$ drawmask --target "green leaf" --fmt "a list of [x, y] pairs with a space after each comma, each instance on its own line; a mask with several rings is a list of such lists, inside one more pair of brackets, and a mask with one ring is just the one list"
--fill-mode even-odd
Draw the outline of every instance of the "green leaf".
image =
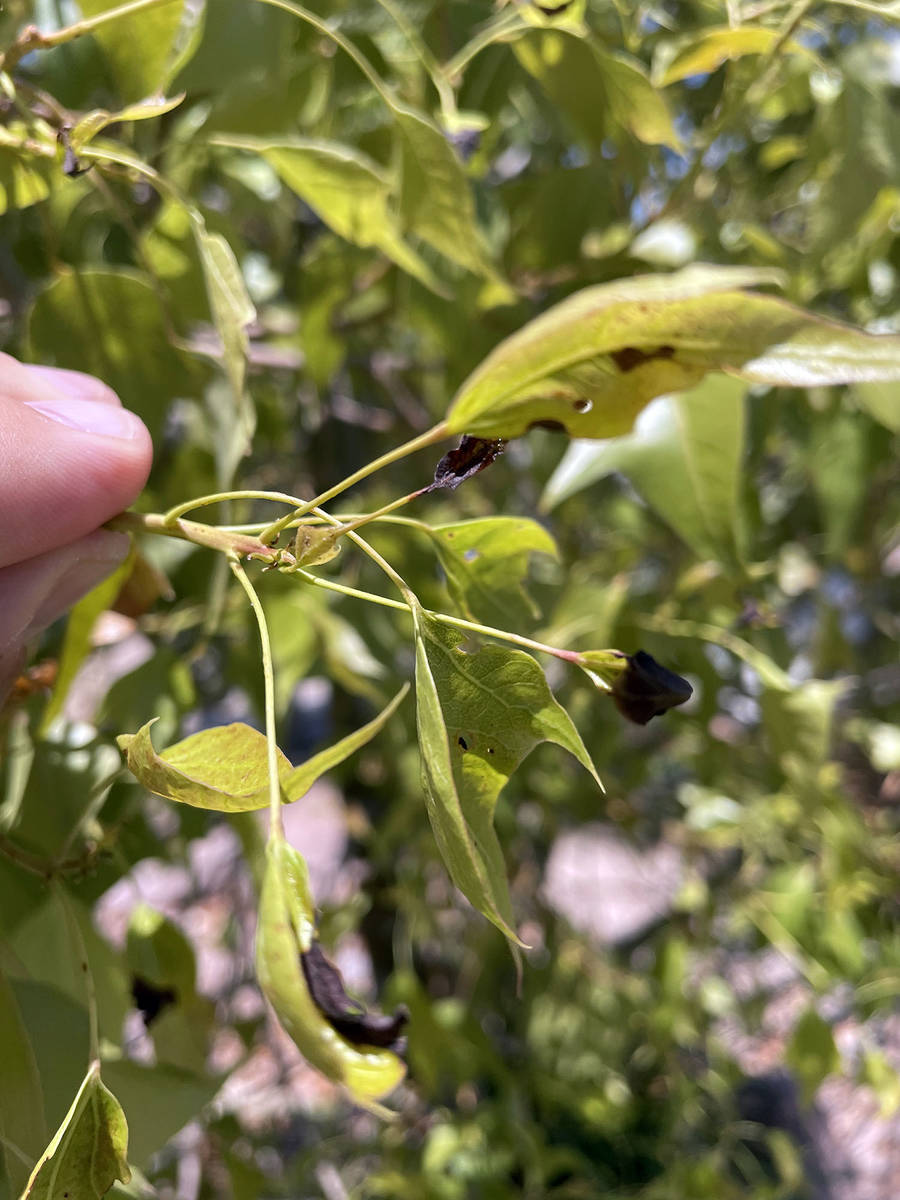
[[650, 144], [664, 144], [676, 149], [681, 145], [664, 98], [653, 88], [640, 62], [622, 54], [605, 52], [597, 42], [567, 30], [553, 29], [530, 32], [515, 42], [514, 49], [519, 62], [539, 83], [551, 101], [566, 114], [589, 144], [598, 149], [606, 138], [615, 133], [617, 125], [626, 128], [640, 141]]
[[542, 741], [552, 741], [571, 752], [602, 787], [584, 744], [565, 710], [555, 700], [537, 661], [521, 651], [489, 645], [467, 655], [459, 647], [463, 636], [435, 620], [420, 608], [415, 608], [417, 721], [426, 807], [442, 857], [454, 882], [472, 904], [514, 942], [521, 944], [512, 927], [512, 913], [502, 851], [492, 822], [499, 793], [524, 758]]
[[42, 731], [46, 731], [51, 723], [62, 710], [74, 677], [91, 649], [91, 634], [98, 617], [112, 606], [122, 586], [132, 571], [135, 561], [135, 553], [133, 545], [124, 562], [73, 607], [68, 616], [65, 638], [59, 662], [59, 669], [52, 695], [46, 707], [41, 725]]
[[100, 1064], [95, 1062], [90, 1067], [72, 1105], [53, 1139], [36, 1165], [20, 1200], [60, 1200], [61, 1196], [73, 1200], [100, 1200], [117, 1179], [127, 1183], [131, 1176], [127, 1161], [128, 1129], [124, 1114], [117, 1100], [100, 1079]]
[[[398, 132], [400, 171], [399, 213], [406, 227], [452, 261], [472, 272], [491, 279], [498, 278], [496, 269], [491, 262], [489, 251], [477, 223], [473, 195], [464, 170], [454, 150], [440, 129], [425, 115], [393, 99], [391, 105]], [[509, 299], [515, 294], [507, 288]]]
[[195, 392], [198, 378], [193, 367], [169, 341], [166, 319], [157, 294], [144, 277], [131, 271], [91, 268], [81, 271], [63, 271], [36, 297], [28, 318], [28, 341], [30, 356], [41, 363], [80, 370], [98, 376], [118, 393], [124, 403], [142, 417], [156, 438], [172, 399]]
[[303, 975], [300, 954], [309, 950], [315, 930], [315, 917], [305, 861], [299, 853], [281, 839], [269, 843], [259, 911], [256, 950], [256, 962], [258, 982], [285, 1029], [308, 1061], [327, 1077], [345, 1086], [354, 1098], [365, 1104], [389, 1094], [403, 1079], [406, 1065], [393, 1051], [366, 1046], [357, 1047], [338, 1034], [314, 1002]]
[[[16, 148], [0, 145], [0, 215], [10, 210], [26, 208], [44, 199], [50, 194], [51, 184], [58, 168], [53, 158], [29, 154]], [[8, 128], [23, 138], [33, 136], [22, 123], [14, 123]]]
[[738, 28], [727, 27], [706, 29], [699, 37], [691, 37], [676, 47], [664, 46], [654, 62], [653, 81], [657, 86], [664, 87], [691, 76], [712, 73], [725, 63], [749, 55], [768, 54], [777, 46], [780, 54], [800, 53], [809, 55], [809, 51], [792, 39], [781, 43], [781, 32], [776, 28], [746, 25]]
[[[169, 81], [178, 65], [186, 28], [195, 26], [202, 14], [184, 0], [162, 0], [157, 4], [148, 6], [137, 12], [112, 19], [93, 31], [93, 36], [100, 45], [120, 94], [126, 101], [139, 100], [162, 90]], [[119, 0], [80, 0], [80, 8], [86, 18], [119, 6]]]
[[229, 138], [222, 136], [211, 139], [213, 144], [246, 150], [259, 154], [274, 168], [284, 183], [307, 203], [332, 230], [360, 247], [376, 247], [405, 271], [440, 295], [444, 289], [431, 269], [403, 239], [389, 204], [391, 180], [375, 162], [351, 147], [330, 141], [300, 138], [276, 142], [250, 138]]
[[853, 394], [860, 405], [872, 418], [893, 432], [900, 432], [900, 396], [897, 388], [885, 383], [867, 383], [854, 385]]
[[26, 1185], [29, 1167], [23, 1165], [21, 1154], [30, 1162], [38, 1156], [46, 1142], [46, 1131], [42, 1088], [34, 1053], [16, 996], [4, 975], [0, 970], [0, 1159], [16, 1195]]
[[785, 1051], [785, 1061], [797, 1077], [806, 1102], [811, 1103], [818, 1087], [829, 1075], [841, 1073], [841, 1059], [829, 1024], [811, 1007], [799, 1019]]
[[70, 135], [70, 144], [76, 154], [82, 149], [100, 132], [111, 124], [148, 119], [168, 112], [179, 106], [185, 98], [186, 94], [182, 93], [170, 99], [148, 99], [128, 106], [117, 112], [100, 109], [89, 112], [77, 122]]
[[[166, 798], [196, 807], [228, 812], [245, 812], [266, 807], [269, 799], [266, 740], [263, 734], [242, 723], [214, 727], [190, 736], [158, 754], [153, 747], [149, 732], [152, 720], [133, 735], [120, 735], [117, 740], [131, 771], [147, 789]], [[279, 777], [285, 798], [289, 803], [304, 795], [318, 778], [368, 742], [384, 725], [410, 690], [407, 683], [379, 715], [366, 725], [294, 768], [282, 753], [278, 751]]]
[[104, 1078], [114, 1091], [130, 1123], [129, 1158], [135, 1166], [146, 1167], [152, 1155], [157, 1152], [188, 1123], [197, 1118], [203, 1108], [212, 1101], [221, 1086], [221, 1078], [202, 1076], [169, 1064], [160, 1064], [150, 1067], [125, 1059], [103, 1063]]
[[550, 509], [583, 488], [616, 471], [624, 473], [648, 503], [699, 556], [734, 562], [738, 556], [738, 490], [744, 438], [743, 396], [747, 386], [740, 381], [713, 374], [697, 386], [684, 394], [658, 398], [639, 416], [633, 433], [605, 441], [579, 441], [572, 443], [547, 484], [541, 503], [544, 509]]
[[240, 442], [240, 454], [247, 454], [256, 424], [256, 410], [244, 395], [244, 379], [247, 368], [247, 327], [257, 315], [233, 251], [221, 234], [208, 232], [200, 216], [192, 216], [193, 235], [196, 240], [212, 317], [222, 342], [224, 362], [233, 394], [233, 420], [227, 423], [239, 427], [234, 431]]
[[548, 422], [577, 437], [606, 438], [629, 431], [637, 414], [656, 396], [692, 387], [711, 371], [723, 371], [753, 382], [795, 387], [900, 378], [900, 335], [877, 336], [812, 315], [781, 300], [733, 289], [773, 279], [771, 273], [741, 268], [695, 266], [670, 275], [650, 275], [604, 284], [577, 292], [500, 343], [460, 387], [447, 418], [450, 432], [506, 438], [518, 436], [534, 424]]
[[522, 518], [500, 517], [465, 521], [429, 528], [428, 533], [434, 543], [452, 598], [464, 615], [487, 624], [517, 628], [541, 615], [524, 586], [532, 553], [540, 553], [557, 557], [557, 548], [551, 535], [535, 521]]

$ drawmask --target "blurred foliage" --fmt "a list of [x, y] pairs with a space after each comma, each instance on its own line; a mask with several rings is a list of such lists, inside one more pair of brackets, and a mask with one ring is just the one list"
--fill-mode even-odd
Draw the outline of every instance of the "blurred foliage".
[[[787, 1200], [815, 1188], [820, 1172], [802, 1118], [824, 1081], [839, 1076], [874, 1090], [885, 1115], [900, 1104], [900, 1048], [881, 1045], [900, 990], [897, 824], [900, 784], [898, 397], [895, 384], [779, 388], [713, 376], [690, 392], [653, 402], [632, 432], [588, 446], [536, 429], [457, 492], [424, 496], [408, 511], [436, 529], [373, 525], [370, 539], [429, 606], [497, 622], [496, 575], [485, 599], [462, 588], [445, 534], [463, 520], [515, 517], [529, 540], [510, 560], [532, 568], [528, 594], [510, 578], [509, 627], [557, 646], [645, 649], [692, 681], [691, 704], [640, 728], [627, 726], [585, 675], [552, 659], [547, 676], [604, 779], [605, 797], [573, 756], [542, 746], [523, 763], [497, 801], [495, 824], [514, 927], [526, 944], [521, 981], [504, 939], [448, 883], [423, 805], [411, 704], [333, 774], [345, 797], [353, 886], [335, 890], [320, 914], [325, 945], [361, 934], [383, 1002], [409, 1006], [409, 1076], [384, 1124], [306, 1073], [299, 1088], [252, 992], [243, 865], [234, 864], [219, 941], [235, 965], [214, 994], [203, 995], [190, 943], [171, 922], [137, 908], [120, 955], [92, 929], [93, 904], [144, 859], [184, 876], [186, 898], [203, 898], [192, 850], [228, 820], [259, 883], [259, 833], [251, 818], [164, 806], [116, 771], [115, 739], [155, 718], [159, 746], [235, 717], [262, 724], [258, 635], [243, 596], [206, 549], [148, 537], [140, 550], [171, 583], [130, 609], [128, 632], [149, 651], [106, 682], [87, 716], [24, 686], [4, 712], [0, 858], [0, 1198], [15, 1197], [84, 1083], [89, 1042], [81, 954], [95, 979], [104, 1083], [126, 1114], [133, 1179], [114, 1195], [169, 1195], [188, 1155], [202, 1196], [340, 1195], [401, 1198], [610, 1197]], [[140, 509], [155, 512], [230, 485], [310, 496], [441, 420], [457, 387], [499, 341], [577, 289], [696, 262], [781, 270], [788, 299], [875, 333], [900, 333], [900, 39], [896, 4], [661, 0], [657, 3], [479, 4], [463, 0], [335, 1], [314, 16], [291, 1], [169, 0], [53, 41], [76, 7], [10, 0], [0, 15], [0, 180], [0, 346], [29, 360], [96, 372], [149, 424], [157, 457]], [[274, 640], [280, 745], [295, 763], [371, 720], [413, 673], [410, 617], [268, 573], [257, 580]], [[549, 883], [558, 848], [599, 832], [642, 854], [648, 889], [661, 845], [677, 856], [676, 885], [654, 916], [606, 937], [603, 904], [629, 905], [588, 861], [562, 900]], [[398, 463], [335, 503], [334, 512], [369, 511], [431, 481], [436, 453]], [[225, 1068], [269, 1052], [276, 1102], [263, 1109], [216, 1100]], [[373, 592], [384, 586], [375, 566], [349, 545], [321, 574]], [[34, 650], [69, 665], [106, 596]], [[245, 500], [215, 519], [265, 523], [273, 506]], [[793, 1019], [772, 1034], [769, 1003], [789, 979]], [[140, 976], [147, 1030], [134, 1034], [134, 986]], [[97, 20], [108, 0], [82, 0], [81, 17]], [[16, 40], [33, 20], [48, 43]], [[856, 1030], [851, 1052], [836, 1030]]]

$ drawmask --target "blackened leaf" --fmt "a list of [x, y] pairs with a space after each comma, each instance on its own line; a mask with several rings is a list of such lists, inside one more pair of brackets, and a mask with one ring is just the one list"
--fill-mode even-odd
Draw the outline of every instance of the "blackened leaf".
[[301, 954], [301, 964], [308, 989], [316, 1005], [335, 1030], [349, 1042], [362, 1046], [368, 1045], [392, 1049], [399, 1052], [402, 1031], [409, 1018], [408, 1010], [403, 1006], [399, 1006], [392, 1017], [377, 1013], [369, 1013], [357, 1002], [347, 995], [340, 972], [326, 957], [318, 941], [312, 941], [309, 951]]
[[458, 446], [443, 456], [436, 469], [433, 483], [428, 487], [427, 491], [444, 488], [454, 490], [464, 481], [492, 464], [503, 451], [506, 442], [502, 439], [487, 439], [464, 435]]
[[691, 697], [693, 690], [687, 680], [659, 664], [650, 654], [640, 650], [633, 656], [628, 656], [628, 666], [612, 685], [611, 696], [619, 711], [628, 719], [639, 724], [647, 724], [653, 717], [685, 702]]

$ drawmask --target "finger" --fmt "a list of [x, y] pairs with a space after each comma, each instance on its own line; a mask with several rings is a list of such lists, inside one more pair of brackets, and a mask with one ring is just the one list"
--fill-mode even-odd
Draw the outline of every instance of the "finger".
[[140, 419], [121, 406], [106, 386], [76, 372], [33, 369], [0, 354], [0, 567], [55, 549], [84, 536], [130, 504], [147, 481], [152, 451], [149, 434]]
[[128, 553], [129, 539], [125, 535], [104, 530], [97, 530], [57, 551], [0, 569], [0, 613], [4, 614], [0, 628], [0, 705], [19, 671], [27, 644], [116, 568]]

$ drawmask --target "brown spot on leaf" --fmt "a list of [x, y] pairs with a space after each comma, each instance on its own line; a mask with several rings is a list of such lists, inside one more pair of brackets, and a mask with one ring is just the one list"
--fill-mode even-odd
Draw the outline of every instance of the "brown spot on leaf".
[[355, 1045], [387, 1048], [401, 1054], [406, 1045], [401, 1033], [409, 1018], [409, 1013], [405, 1006], [398, 1006], [393, 1016], [367, 1012], [364, 1007], [347, 995], [340, 972], [326, 957], [318, 941], [313, 941], [309, 951], [301, 954], [301, 966], [312, 999], [336, 1032]]
[[468, 745], [465, 739], [460, 735], [457, 740], [458, 744], [463, 751], [468, 751]]
[[439, 462], [435, 471], [434, 480], [425, 490], [429, 492], [441, 488], [455, 490], [461, 483], [492, 464], [502, 453], [506, 443], [504, 439], [486, 439], [464, 434], [458, 446], [445, 454]]
[[645, 351], [635, 347], [624, 347], [619, 350], [611, 352], [610, 356], [616, 365], [623, 373], [627, 373], [646, 362], [650, 361], [671, 359], [675, 353], [675, 347], [665, 345], [653, 350]]

